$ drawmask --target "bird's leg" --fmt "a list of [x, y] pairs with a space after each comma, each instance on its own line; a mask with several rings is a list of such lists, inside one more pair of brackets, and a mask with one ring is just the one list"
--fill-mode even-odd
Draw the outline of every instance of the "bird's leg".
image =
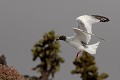
[[82, 52], [80, 51], [79, 51], [76, 56], [77, 59], [80, 55], [78, 55]]

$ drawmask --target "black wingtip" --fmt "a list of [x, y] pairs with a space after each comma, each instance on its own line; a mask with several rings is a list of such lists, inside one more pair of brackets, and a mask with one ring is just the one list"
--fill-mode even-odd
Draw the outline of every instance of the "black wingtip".
[[105, 18], [101, 18], [100, 21], [101, 22], [109, 22], [110, 20], [109, 19], [104, 17]]
[[109, 22], [111, 20], [108, 18], [103, 16], [95, 15], [90, 15], [93, 16], [95, 18], [100, 20], [100, 22]]

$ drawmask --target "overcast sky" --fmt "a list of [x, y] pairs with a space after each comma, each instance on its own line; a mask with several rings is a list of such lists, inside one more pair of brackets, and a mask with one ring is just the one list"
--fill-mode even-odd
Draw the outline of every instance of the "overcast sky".
[[[101, 41], [99, 48], [98, 46], [97, 54], [95, 55], [97, 63], [97, 65], [99, 68], [99, 72], [106, 72], [109, 74], [109, 78], [106, 80], [118, 80], [120, 75], [120, 44], [120, 24], [119, 26], [120, 20], [120, 0], [0, 0], [0, 54], [5, 54], [6, 58], [7, 56], [7, 61], [10, 66], [14, 66], [20, 73], [25, 74], [34, 75], [38, 75], [36, 72], [31, 70], [39, 61], [35, 62], [32, 61], [31, 49], [34, 44], [41, 38], [44, 33], [49, 31], [51, 30], [55, 30], [57, 34], [62, 35], [70, 36], [74, 35], [74, 30], [73, 32], [72, 27], [76, 27], [77, 23], [76, 18], [81, 15], [86, 14], [93, 14], [102, 15], [108, 17], [111, 21], [107, 23], [98, 23], [94, 25], [93, 26], [93, 33], [105, 39], [107, 41]], [[75, 57], [78, 50], [75, 49], [68, 44], [62, 41], [60, 41], [61, 45], [62, 45], [61, 49], [62, 51], [61, 56], [65, 59], [65, 63], [61, 65], [61, 70], [55, 75], [55, 79], [53, 80], [80, 80], [78, 74], [78, 76], [74, 75], [71, 75], [70, 70], [74, 69], [74, 65], [72, 63]], [[94, 38], [93, 38], [91, 43], [96, 43], [94, 42], [100, 41], [98, 39]]]

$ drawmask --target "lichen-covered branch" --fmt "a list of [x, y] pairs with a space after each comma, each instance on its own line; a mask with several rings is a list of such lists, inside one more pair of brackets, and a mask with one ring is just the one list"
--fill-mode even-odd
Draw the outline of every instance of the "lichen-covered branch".
[[108, 76], [108, 74], [106, 73], [99, 74], [98, 71], [98, 67], [96, 65], [95, 61], [95, 57], [90, 54], [86, 52], [83, 52], [81, 56], [78, 58], [77, 57], [73, 63], [75, 65], [75, 69], [71, 71], [73, 72], [70, 73], [75, 74], [80, 74], [82, 79], [83, 80], [103, 80], [107, 78]]
[[39, 70], [37, 71], [41, 74], [40, 76], [41, 80], [48, 80], [49, 76], [52, 75], [50, 76], [54, 77], [54, 75], [58, 70], [59, 72], [60, 64], [61, 63], [65, 62], [64, 61], [64, 60], [63, 58], [59, 56], [60, 51], [61, 53], [60, 49], [60, 45], [59, 42], [56, 42], [55, 39], [58, 38], [58, 34], [57, 36], [54, 31], [50, 31], [50, 32], [44, 34], [42, 39], [36, 43], [33, 47], [31, 51], [32, 51], [33, 55], [33, 61], [35, 61], [38, 57], [40, 60], [40, 64], [38, 64], [35, 68], [34, 66], [33, 70]]

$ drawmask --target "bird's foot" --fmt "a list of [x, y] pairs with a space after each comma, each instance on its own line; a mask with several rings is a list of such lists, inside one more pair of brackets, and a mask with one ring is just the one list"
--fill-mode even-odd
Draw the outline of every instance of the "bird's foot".
[[79, 51], [76, 56], [76, 58], [79, 58], [80, 56], [81, 51]]

